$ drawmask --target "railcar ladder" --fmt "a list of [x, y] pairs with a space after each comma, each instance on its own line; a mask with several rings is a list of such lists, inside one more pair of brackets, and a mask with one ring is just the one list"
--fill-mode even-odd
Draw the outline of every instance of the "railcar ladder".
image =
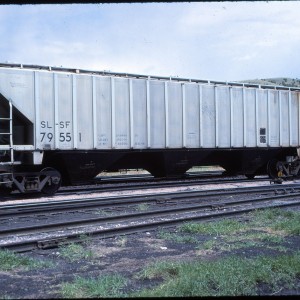
[[1, 165], [13, 165], [14, 163], [14, 154], [13, 135], [13, 108], [12, 103], [13, 102], [9, 101], [9, 117], [0, 117], [0, 121], [5, 122], [9, 122], [9, 126], [3, 127], [5, 128], [9, 127], [9, 132], [0, 132], [0, 137], [3, 136], [9, 136], [9, 144], [5, 145], [0, 145], [0, 151], [10, 151], [10, 161], [4, 162], [0, 162]]

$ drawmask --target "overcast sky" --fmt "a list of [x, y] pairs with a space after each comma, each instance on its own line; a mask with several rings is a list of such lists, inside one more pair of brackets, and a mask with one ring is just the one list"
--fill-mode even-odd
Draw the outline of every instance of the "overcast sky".
[[84, 4], [52, 5], [0, 5], [0, 62], [9, 62], [101, 70], [164, 76], [174, 76], [212, 80], [221, 80], [228, 81], [277, 77], [288, 77], [299, 78], [300, 64], [300, 1], [267, 2], [220, 2], [196, 3]]

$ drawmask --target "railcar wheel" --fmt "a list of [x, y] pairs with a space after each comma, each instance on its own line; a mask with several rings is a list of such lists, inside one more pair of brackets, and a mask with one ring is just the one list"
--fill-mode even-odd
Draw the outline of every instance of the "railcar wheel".
[[282, 172], [283, 171], [279, 169], [279, 161], [274, 159], [273, 159], [269, 161], [267, 165], [267, 172], [270, 178], [274, 179], [278, 179], [278, 178], [283, 176]]
[[56, 193], [59, 188], [60, 188], [62, 179], [61, 178], [61, 174], [55, 169], [50, 167], [46, 167], [48, 168], [44, 168], [40, 173], [41, 173], [40, 179], [41, 177], [41, 181], [46, 179], [48, 176], [48, 179], [46, 183], [42, 189], [41, 188], [41, 192], [48, 195], [52, 195]]

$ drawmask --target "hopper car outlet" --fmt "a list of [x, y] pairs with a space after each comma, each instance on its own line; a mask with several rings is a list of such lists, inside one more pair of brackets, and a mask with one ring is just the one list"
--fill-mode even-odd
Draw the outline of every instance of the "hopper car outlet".
[[198, 80], [194, 79], [172, 78], [38, 66], [30, 65], [0, 64], [0, 192], [8, 192], [18, 190], [23, 193], [35, 191], [53, 195], [61, 185], [85, 184], [92, 182], [93, 178], [103, 171], [116, 171], [120, 169], [141, 168], [148, 170], [155, 177], [174, 177], [181, 176], [193, 166], [219, 165], [225, 169], [227, 174], [243, 174], [250, 178], [260, 174], [268, 174], [274, 180], [280, 182], [300, 175], [300, 162], [298, 154], [300, 143], [300, 90], [296, 88]]

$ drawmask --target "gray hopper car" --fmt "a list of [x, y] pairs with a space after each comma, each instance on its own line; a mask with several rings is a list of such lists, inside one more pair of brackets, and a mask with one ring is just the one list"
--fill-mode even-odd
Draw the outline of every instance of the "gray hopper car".
[[268, 172], [271, 177], [287, 179], [298, 175], [300, 167], [297, 150], [300, 144], [299, 89], [259, 85], [147, 76], [141, 75], [101, 72], [28, 65], [0, 64], [0, 186], [2, 191], [17, 189], [22, 192], [40, 191], [51, 194], [55, 193], [61, 184], [67, 185], [87, 183], [103, 170], [115, 170], [127, 168], [144, 168], [156, 177], [179, 176], [195, 165], [220, 165], [230, 174], [244, 174], [250, 177]]

